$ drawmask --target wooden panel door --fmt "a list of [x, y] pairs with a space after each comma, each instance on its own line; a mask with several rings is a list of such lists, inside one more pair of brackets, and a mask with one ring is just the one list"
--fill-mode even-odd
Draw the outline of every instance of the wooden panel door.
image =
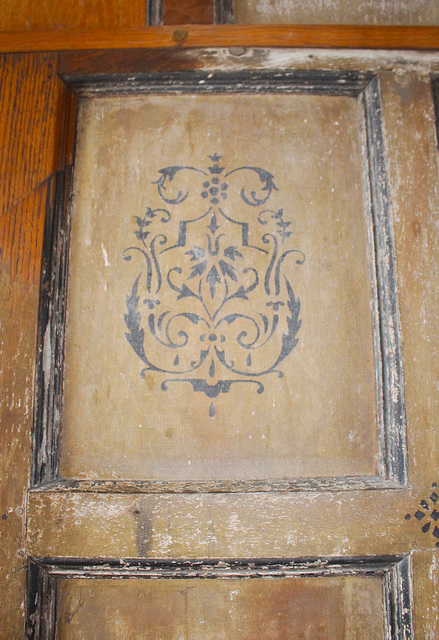
[[35, 638], [253, 638], [428, 638], [438, 634], [435, 612], [439, 524], [434, 410], [437, 361], [435, 357], [437, 245], [434, 229], [437, 159], [433, 98], [434, 75], [386, 70], [359, 55], [343, 63], [334, 56], [303, 59], [291, 52], [239, 55], [210, 52], [164, 58], [126, 55], [114, 64], [109, 54], [63, 56], [59, 70], [78, 106], [66, 121], [65, 132], [77, 127], [74, 169], [56, 173], [48, 202], [38, 358], [33, 479], [27, 502], [28, 636]]

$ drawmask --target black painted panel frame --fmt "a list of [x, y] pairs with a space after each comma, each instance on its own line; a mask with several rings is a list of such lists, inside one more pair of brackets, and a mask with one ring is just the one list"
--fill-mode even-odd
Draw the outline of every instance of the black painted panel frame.
[[407, 483], [408, 465], [405, 400], [399, 315], [397, 292], [395, 254], [390, 204], [390, 192], [387, 174], [379, 79], [376, 75], [369, 83], [362, 95], [365, 118], [366, 138], [365, 150], [367, 154], [370, 190], [370, 204], [375, 262], [376, 292], [375, 299], [376, 339], [380, 338], [375, 350], [381, 354], [381, 368], [377, 380], [380, 386], [378, 418], [380, 422], [381, 441], [386, 476], [403, 486]]
[[346, 557], [287, 559], [283, 560], [266, 558], [247, 560], [238, 559], [214, 560], [141, 560], [126, 559], [122, 561], [113, 559], [85, 560], [61, 559], [30, 559], [28, 570], [28, 618], [27, 637], [31, 640], [56, 640], [57, 583], [59, 579], [203, 579], [243, 579], [300, 577], [345, 576], [383, 576], [384, 640], [410, 640], [413, 636], [411, 578], [411, 556]]
[[[286, 491], [340, 487], [345, 482], [346, 488], [397, 487], [407, 483], [407, 449], [404, 392], [392, 225], [383, 130], [379, 78], [368, 72], [313, 70], [259, 70], [252, 71], [181, 71], [128, 74], [124, 73], [63, 74], [63, 79], [77, 96], [122, 94], [225, 93], [260, 93], [313, 94], [329, 96], [349, 96], [360, 101], [363, 108], [363, 122], [359, 123], [363, 134], [364, 165], [369, 225], [369, 243], [372, 260], [371, 277], [374, 300], [374, 322], [377, 392], [377, 409], [381, 454], [381, 468], [378, 476], [367, 478], [323, 478], [293, 479], [280, 483], [265, 483], [263, 490]], [[71, 180], [69, 172], [56, 175], [54, 201], [48, 206], [40, 317], [41, 323], [38, 355], [32, 486], [38, 487], [56, 484], [62, 487], [64, 481], [59, 477], [58, 448], [62, 409], [62, 381], [64, 314], [67, 286], [69, 226], [68, 200]], [[142, 489], [147, 492], [247, 492], [255, 490], [251, 481], [224, 484], [220, 482], [180, 483], [150, 483], [146, 478]], [[98, 482], [87, 490], [97, 489]]]

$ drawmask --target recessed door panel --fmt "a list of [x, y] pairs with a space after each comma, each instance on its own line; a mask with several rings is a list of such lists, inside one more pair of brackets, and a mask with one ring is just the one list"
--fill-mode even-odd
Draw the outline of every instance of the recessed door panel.
[[374, 328], [373, 250], [362, 101], [354, 95], [238, 95], [169, 95], [92, 98], [81, 102], [74, 194], [71, 216], [71, 243], [65, 365], [65, 391], [61, 447], [61, 475], [66, 478], [180, 480], [204, 481], [376, 475], [379, 467], [376, 332]]
[[378, 640], [383, 637], [382, 579], [378, 577], [313, 577], [309, 578], [204, 580], [199, 579], [133, 580], [103, 580], [65, 579], [59, 581], [58, 588], [56, 640], [178, 640], [189, 637], [193, 640], [234, 639], [253, 640], [256, 636], [262, 640], [284, 640], [288, 638], [300, 638], [312, 640]]

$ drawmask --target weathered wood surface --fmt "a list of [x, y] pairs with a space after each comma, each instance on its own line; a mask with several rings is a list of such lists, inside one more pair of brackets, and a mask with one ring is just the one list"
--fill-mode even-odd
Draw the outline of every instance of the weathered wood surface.
[[58, 165], [55, 142], [59, 128], [60, 102], [62, 98], [61, 84], [56, 74], [57, 55], [38, 55], [34, 56], [3, 56], [0, 61], [2, 92], [0, 103], [0, 200], [1, 204], [0, 223], [1, 273], [0, 287], [1, 329], [1, 395], [0, 468], [2, 479], [0, 521], [2, 544], [0, 567], [0, 588], [3, 620], [0, 625], [0, 637], [9, 640], [23, 637], [25, 570], [24, 525], [30, 458], [30, 435], [33, 405], [33, 379], [39, 295], [39, 274], [45, 211], [48, 192], [47, 180]]
[[[434, 549], [437, 539], [431, 532], [423, 533], [422, 527], [428, 519], [427, 515], [420, 521], [415, 517], [420, 501], [429, 498], [431, 487], [419, 491], [399, 490], [280, 494], [232, 495], [163, 495], [87, 494], [50, 491], [32, 492], [29, 497], [28, 514], [28, 553], [33, 556], [54, 557], [70, 556], [124, 558], [227, 558], [357, 556], [402, 554], [414, 549]], [[407, 514], [413, 515], [409, 520], [404, 519]]]
[[[437, 243], [437, 154], [428, 62], [417, 58], [413, 75], [403, 72], [400, 58], [398, 74], [381, 77], [385, 133], [394, 222], [409, 437], [409, 489], [317, 492], [316, 488], [292, 495], [163, 495], [66, 492], [60, 491], [32, 492], [29, 498], [27, 553], [37, 556], [144, 557], [196, 557], [332, 555], [403, 554], [412, 552], [415, 640], [439, 637], [438, 594], [438, 565], [432, 501], [427, 510], [419, 504], [432, 494], [431, 482], [437, 481], [437, 333], [438, 300]], [[4, 58], [16, 75], [4, 70], [11, 97], [25, 109], [7, 110], [5, 101], [0, 102], [7, 125], [1, 131], [2, 161], [11, 173], [4, 172], [7, 187], [1, 195], [6, 204], [0, 220], [2, 255], [1, 296], [2, 318], [2, 394], [1, 469], [6, 479], [1, 499], [2, 548], [0, 582], [2, 613], [8, 619], [0, 625], [0, 638], [22, 639], [25, 561], [23, 520], [29, 460], [40, 251], [49, 175], [61, 166], [54, 147], [54, 132], [60, 121], [56, 105], [61, 95], [54, 74], [55, 56]], [[192, 52], [185, 63], [208, 67], [222, 62], [208, 53], [191, 58]], [[263, 54], [268, 65], [279, 66], [286, 58], [272, 52]], [[326, 66], [340, 65], [343, 58], [338, 52]], [[359, 67], [373, 68], [374, 62], [365, 56]], [[390, 64], [380, 55], [376, 66]], [[234, 65], [239, 58], [230, 57], [227, 64]], [[425, 512], [419, 521], [414, 514], [420, 510]], [[14, 135], [13, 120], [20, 122]], [[256, 64], [256, 54], [247, 64]], [[421, 530], [430, 521], [429, 531]], [[348, 67], [359, 62], [347, 61]]]
[[61, 30], [21, 31], [0, 32], [0, 52], [59, 51], [122, 48], [197, 47], [281, 47], [319, 48], [435, 50], [439, 48], [439, 27], [407, 27], [299, 25], [295, 26], [283, 25], [260, 25], [256, 26], [240, 25], [181, 25], [177, 28], [173, 26], [134, 28], [106, 28]]
[[78, 85], [78, 78], [98, 81], [109, 74], [120, 78], [158, 72], [162, 72], [166, 75], [175, 72], [197, 71], [210, 73], [214, 71], [239, 73], [280, 71], [284, 73], [295, 70], [306, 71], [314, 70], [339, 72], [371, 74], [393, 69], [398, 74], [412, 71], [425, 77], [439, 72], [439, 51], [424, 52], [420, 51], [396, 51], [386, 50], [374, 51], [315, 49], [311, 51], [307, 49], [242, 47], [195, 49], [179, 47], [167, 48], [152, 48], [75, 51], [60, 52], [59, 73], [66, 83]]
[[[0, 444], [1, 449], [0, 470], [2, 479], [0, 497], [0, 536], [1, 540], [0, 561], [0, 593], [2, 598], [0, 636], [4, 640], [21, 637], [24, 614], [24, 594], [26, 578], [26, 557], [24, 549], [24, 530], [26, 507], [26, 493], [30, 463], [30, 433], [32, 421], [33, 376], [35, 352], [36, 324], [38, 309], [38, 261], [35, 254], [41, 246], [43, 220], [48, 186], [44, 184], [24, 197], [21, 203], [3, 213], [1, 221], [2, 270], [0, 284], [1, 321], [0, 325], [1, 345], [0, 367], [1, 373], [1, 392], [0, 413], [1, 421]], [[12, 262], [13, 278], [7, 260]], [[40, 210], [41, 216], [35, 216], [35, 210]]]
[[413, 615], [414, 637], [418, 640], [427, 640], [439, 638], [439, 618], [438, 611], [439, 607], [438, 603], [439, 597], [439, 556], [437, 550], [435, 552], [427, 551], [421, 551], [413, 554], [413, 590], [414, 610]]
[[388, 171], [391, 190], [403, 348], [409, 451], [409, 481], [414, 486], [421, 486], [436, 478], [438, 471], [439, 433], [437, 428], [439, 364], [439, 243], [437, 230], [439, 189], [438, 182], [438, 158], [436, 144], [435, 115], [431, 95], [430, 78], [423, 76], [393, 75], [389, 73], [382, 76], [383, 115], [386, 123], [386, 147], [388, 151]]

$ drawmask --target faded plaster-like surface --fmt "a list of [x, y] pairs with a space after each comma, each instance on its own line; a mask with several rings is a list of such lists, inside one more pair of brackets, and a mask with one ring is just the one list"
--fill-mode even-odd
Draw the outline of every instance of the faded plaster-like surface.
[[439, 25], [439, 2], [434, 0], [309, 0], [305, 3], [301, 0], [235, 0], [235, 22], [241, 24], [259, 24], [263, 23], [282, 24], [360, 24], [383, 25]]
[[246, 640], [258, 637], [264, 640], [293, 637], [309, 640], [359, 640], [374, 640], [382, 635], [381, 608], [382, 577], [346, 577], [263, 579], [250, 580], [242, 579], [216, 580], [206, 579], [158, 580], [62, 580], [59, 585], [57, 638], [64, 640], [125, 640], [162, 639], [177, 640], [188, 638], [195, 640], [240, 638]]
[[[65, 405], [60, 463], [64, 477], [136, 479], [240, 479], [309, 476], [374, 475], [376, 468], [376, 400], [370, 274], [361, 134], [362, 110], [355, 97], [214, 95], [96, 99], [85, 102], [81, 113], [72, 230], [66, 352]], [[276, 186], [265, 205], [249, 206], [244, 199], [263, 198], [270, 193], [256, 173], [247, 169], [230, 173], [227, 197], [217, 205], [203, 189], [215, 152], [225, 173], [239, 167], [259, 167], [273, 175]], [[268, 281], [277, 268], [270, 257], [273, 246], [280, 255], [287, 250], [279, 282], [284, 289], [286, 276], [301, 304], [297, 325], [298, 309], [282, 288], [267, 295]], [[170, 200], [190, 194], [176, 206], [159, 197], [156, 183], [163, 167], [190, 166], [198, 169], [176, 173], [162, 191]], [[298, 342], [291, 353], [270, 374], [258, 377], [251, 372], [268, 370], [273, 357], [293, 332]], [[187, 378], [203, 379], [213, 386], [231, 378], [233, 385], [215, 397], [193, 389]], [[179, 222], [203, 215], [212, 210], [199, 224], [188, 223], [184, 247], [171, 249], [179, 234]], [[151, 293], [147, 292], [149, 266], [144, 254], [154, 236]], [[149, 360], [169, 373], [150, 368], [132, 345], [140, 339]], [[204, 365], [182, 376], [209, 346], [214, 341]], [[250, 248], [243, 243], [242, 227], [222, 215], [248, 223]], [[172, 313], [182, 314], [159, 336]], [[236, 295], [218, 310], [223, 295]], [[231, 372], [221, 361], [222, 350], [228, 366], [245, 373]], [[253, 293], [256, 271], [261, 285]], [[148, 207], [161, 213], [144, 215]], [[258, 346], [241, 350], [242, 343]]]

